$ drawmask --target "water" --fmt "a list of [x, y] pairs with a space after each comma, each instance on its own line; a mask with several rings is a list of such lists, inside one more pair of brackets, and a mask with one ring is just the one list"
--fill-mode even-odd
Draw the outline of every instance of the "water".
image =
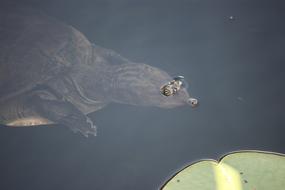
[[101, 190], [124, 189], [156, 189], [176, 171], [188, 164], [202, 158], [218, 158], [227, 152], [242, 149], [253, 149], [273, 151], [285, 153], [284, 124], [285, 91], [284, 86], [285, 72], [284, 61], [285, 35], [283, 1], [239, 0], [234, 1], [222, 0], [213, 2], [209, 0], [154, 1], [133, 1], [129, 0], [113, 1], [80, 1], [55, 0], [39, 2], [35, 0], [23, 1], [15, 1], [17, 6], [26, 5], [42, 10], [64, 22], [72, 25], [85, 34], [89, 40], [101, 46], [113, 49], [133, 61], [147, 63], [165, 70], [174, 75], [183, 75], [190, 84], [189, 88], [192, 95], [200, 100], [200, 107], [194, 109], [187, 107], [166, 110], [157, 108], [144, 108], [114, 104], [91, 115], [94, 122], [99, 128], [98, 137], [86, 139], [63, 128], [49, 128], [1, 129], [0, 138], [1, 153], [0, 164], [1, 172], [0, 189], [97, 189]]

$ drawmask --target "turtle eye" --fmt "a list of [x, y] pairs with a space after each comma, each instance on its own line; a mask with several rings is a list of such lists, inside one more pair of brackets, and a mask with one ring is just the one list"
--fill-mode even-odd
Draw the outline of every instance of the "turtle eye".
[[161, 89], [161, 93], [165, 96], [170, 96], [171, 94], [171, 93], [170, 89], [169, 89], [165, 87]]
[[165, 89], [164, 92], [165, 97], [166, 96], [170, 96], [171, 94], [170, 90], [169, 89]]
[[167, 85], [162, 86], [160, 90], [162, 95], [166, 96], [170, 96], [173, 95], [173, 90], [170, 89], [172, 88], [169, 84]]

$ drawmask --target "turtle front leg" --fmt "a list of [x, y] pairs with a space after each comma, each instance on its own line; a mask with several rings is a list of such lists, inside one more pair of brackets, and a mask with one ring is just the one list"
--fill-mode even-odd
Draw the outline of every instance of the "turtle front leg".
[[33, 106], [34, 110], [40, 115], [57, 124], [68, 127], [74, 132], [79, 132], [87, 138], [89, 134], [96, 136], [97, 132], [96, 127], [93, 123], [90, 118], [85, 115], [71, 103], [65, 100], [59, 100], [58, 97], [53, 96], [51, 93], [44, 92], [40, 91], [42, 92], [37, 92], [30, 96], [29, 100], [29, 104]]
[[89, 135], [89, 134], [95, 136], [97, 135], [97, 127], [95, 126], [90, 118], [86, 116], [82, 113], [81, 112], [79, 113], [74, 110], [71, 113], [66, 116], [65, 116], [60, 119], [59, 119], [57, 123], [68, 127], [74, 132], [76, 133], [79, 132], [86, 137], [90, 136]]

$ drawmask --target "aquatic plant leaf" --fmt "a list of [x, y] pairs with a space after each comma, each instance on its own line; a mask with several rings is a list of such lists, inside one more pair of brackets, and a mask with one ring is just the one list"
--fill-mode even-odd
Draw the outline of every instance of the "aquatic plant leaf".
[[173, 176], [161, 189], [164, 190], [269, 190], [280, 190], [285, 189], [285, 155], [271, 152], [251, 151], [241, 151], [237, 152], [231, 153], [221, 158], [219, 162], [212, 160], [202, 160], [188, 166]]

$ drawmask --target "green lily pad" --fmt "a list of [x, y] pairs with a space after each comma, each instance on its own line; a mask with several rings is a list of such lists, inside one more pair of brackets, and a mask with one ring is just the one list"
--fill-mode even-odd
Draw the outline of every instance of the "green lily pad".
[[240, 151], [238, 152], [231, 153], [221, 158], [219, 162], [212, 160], [202, 160], [188, 166], [173, 176], [161, 189], [164, 190], [285, 190], [285, 155], [271, 152], [251, 151]]

